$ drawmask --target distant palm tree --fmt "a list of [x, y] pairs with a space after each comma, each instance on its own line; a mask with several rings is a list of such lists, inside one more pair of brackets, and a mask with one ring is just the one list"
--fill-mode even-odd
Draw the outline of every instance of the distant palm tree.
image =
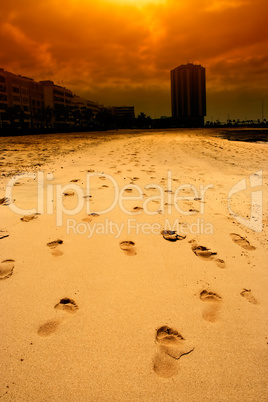
[[150, 116], [146, 116], [146, 114], [142, 112], [137, 116], [137, 124], [139, 128], [147, 128], [151, 126], [151, 124], [152, 120]]

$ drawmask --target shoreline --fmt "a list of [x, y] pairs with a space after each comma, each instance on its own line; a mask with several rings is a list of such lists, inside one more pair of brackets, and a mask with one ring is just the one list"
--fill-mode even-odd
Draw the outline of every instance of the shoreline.
[[225, 126], [219, 127], [213, 127], [205, 126], [200, 128], [188, 128], [184, 127], [178, 128], [155, 128], [143, 129], [137, 128], [127, 129], [107, 130], [89, 131], [85, 130], [71, 131], [57, 131], [53, 129], [43, 130], [39, 129], [33, 131], [29, 130], [24, 132], [18, 132], [6, 134], [0, 130], [0, 138], [11, 138], [33, 136], [33, 137], [56, 135], [85, 135], [97, 137], [107, 135], [105, 136], [118, 135], [123, 135], [127, 133], [131, 134], [146, 133], [155, 133], [164, 131], [170, 133], [176, 132], [178, 133], [186, 131], [196, 131], [194, 132], [205, 131], [212, 132], [212, 137], [218, 136], [221, 138], [232, 141], [258, 142], [259, 141], [268, 142], [268, 127], [229, 127]]

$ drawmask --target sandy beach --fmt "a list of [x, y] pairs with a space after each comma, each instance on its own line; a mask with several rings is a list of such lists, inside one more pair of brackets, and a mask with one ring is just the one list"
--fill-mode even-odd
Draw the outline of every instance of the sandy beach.
[[7, 138], [1, 138], [0, 217], [0, 339], [1, 357], [0, 400], [7, 401], [268, 401], [268, 353], [268, 274], [267, 270], [268, 220], [267, 144], [237, 142], [210, 136], [209, 130], [138, 131], [62, 134]]

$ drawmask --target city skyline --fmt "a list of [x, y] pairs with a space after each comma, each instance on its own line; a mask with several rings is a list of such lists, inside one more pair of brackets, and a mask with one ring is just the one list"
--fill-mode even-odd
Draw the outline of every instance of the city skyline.
[[5, 70], [31, 77], [38, 81], [49, 79], [68, 88], [82, 97], [106, 105], [135, 105], [136, 114], [143, 112], [152, 117], [171, 116], [170, 70], [179, 65], [191, 62], [202, 65], [206, 68], [207, 90], [207, 120], [259, 119], [268, 117], [268, 69], [266, 15], [268, 8], [266, 1], [258, 0], [252, 4], [241, 0], [207, 1], [200, 4], [196, 0], [177, 2], [172, 0], [150, 1], [99, 0], [93, 3], [85, 0], [56, 0], [34, 2], [29, 0], [23, 2], [16, 0], [9, 4], [3, 4], [0, 20], [0, 36], [1, 44], [0, 55], [1, 65]]
[[203, 66], [190, 63], [179, 66], [170, 71], [171, 87], [172, 113], [172, 118], [176, 119], [180, 125], [201, 127], [204, 126], [204, 118], [206, 115], [206, 78], [205, 69]]

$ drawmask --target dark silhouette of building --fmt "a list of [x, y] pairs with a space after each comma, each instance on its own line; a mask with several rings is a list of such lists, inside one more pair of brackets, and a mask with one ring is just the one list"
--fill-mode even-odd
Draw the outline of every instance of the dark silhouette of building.
[[41, 113], [44, 108], [44, 94], [42, 85], [30, 78], [8, 72], [1, 68], [0, 69], [0, 128], [10, 125], [14, 127], [22, 127], [26, 128], [33, 127], [38, 127]]
[[116, 106], [114, 107], [113, 108], [113, 113], [115, 114], [116, 122], [116, 127], [119, 128], [132, 128], [135, 117], [135, 113], [134, 106]]
[[131, 128], [134, 126], [135, 116], [134, 106], [115, 106], [107, 108], [103, 106], [74, 94], [71, 90], [62, 86], [54, 84], [52, 80], [46, 80], [37, 82], [30, 78], [8, 72], [0, 67], [0, 135], [5, 132], [15, 133], [29, 130], [36, 131], [41, 129], [62, 131], [103, 129]]
[[200, 127], [204, 126], [204, 116], [206, 116], [206, 87], [205, 68], [200, 65], [195, 65], [189, 62], [188, 64], [177, 67], [170, 72], [171, 80], [171, 92], [172, 112], [172, 116], [178, 126], [196, 127]]
[[59, 129], [90, 128], [96, 115], [99, 111], [99, 105], [76, 95], [70, 90], [55, 84], [49, 80], [37, 82], [30, 78], [8, 72], [0, 67], [0, 129], [14, 131], [14, 130], [51, 128]]

